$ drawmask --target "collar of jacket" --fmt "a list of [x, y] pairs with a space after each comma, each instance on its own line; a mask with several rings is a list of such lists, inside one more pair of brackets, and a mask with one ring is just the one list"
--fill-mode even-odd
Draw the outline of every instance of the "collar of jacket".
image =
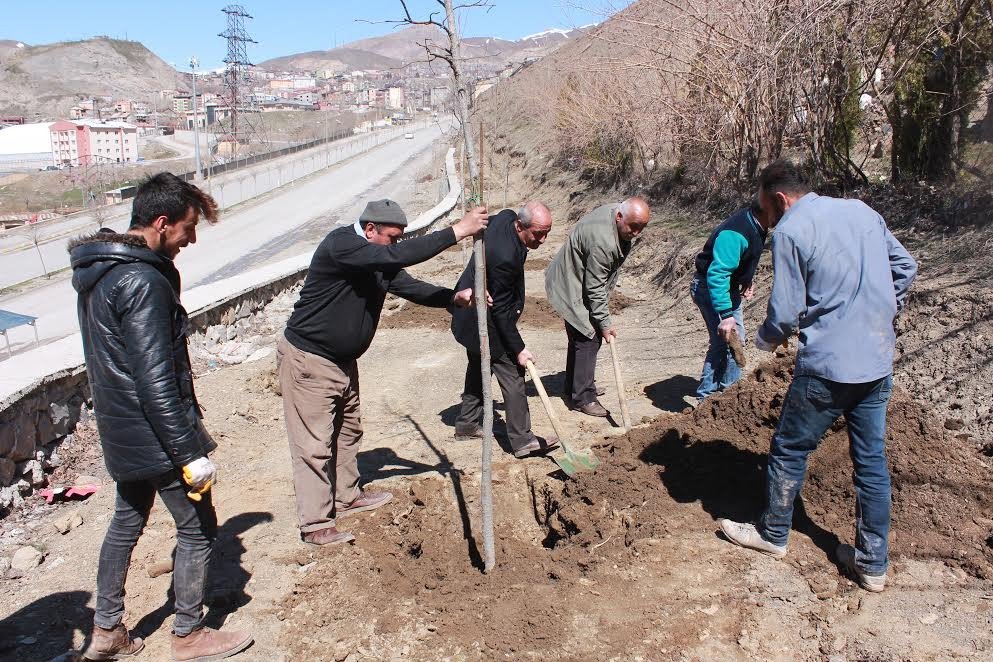
[[73, 270], [73, 284], [78, 293], [90, 289], [108, 272], [116, 265], [142, 262], [151, 265], [165, 276], [176, 293], [180, 293], [180, 277], [173, 260], [150, 249], [142, 236], [128, 233], [121, 234], [103, 229], [94, 234], [77, 238], [69, 242], [70, 263]]
[[786, 212], [777, 225], [777, 229], [782, 227], [783, 223], [787, 221], [794, 216], [803, 213], [803, 209], [819, 197], [819, 195], [813, 192], [808, 192], [794, 203]]

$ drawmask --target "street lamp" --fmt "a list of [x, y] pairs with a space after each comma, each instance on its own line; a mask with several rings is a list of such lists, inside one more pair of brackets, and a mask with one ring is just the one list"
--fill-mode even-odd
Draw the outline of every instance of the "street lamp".
[[192, 94], [193, 120], [195, 155], [195, 176], [197, 180], [202, 179], [200, 156], [198, 118], [196, 84], [196, 68], [199, 64], [198, 58], [194, 56], [189, 60], [192, 76]]

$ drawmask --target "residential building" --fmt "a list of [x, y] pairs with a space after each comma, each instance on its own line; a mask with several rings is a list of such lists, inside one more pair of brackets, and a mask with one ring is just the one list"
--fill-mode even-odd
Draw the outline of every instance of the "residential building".
[[387, 89], [386, 107], [394, 109], [403, 109], [405, 104], [405, 93], [403, 87], [391, 87]]
[[[172, 97], [173, 105], [173, 111], [178, 114], [181, 114], [193, 110], [193, 98], [191, 94], [178, 94]], [[199, 109], [203, 104], [203, 94], [197, 94], [196, 104]]]
[[91, 165], [107, 163], [128, 163], [137, 161], [138, 153], [137, 126], [128, 123], [113, 121], [90, 120], [61, 120], [49, 125], [50, 143], [50, 164], [59, 165]]

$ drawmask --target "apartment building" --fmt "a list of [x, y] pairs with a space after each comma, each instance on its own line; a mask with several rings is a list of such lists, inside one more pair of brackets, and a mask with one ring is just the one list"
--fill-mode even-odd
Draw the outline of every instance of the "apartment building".
[[61, 120], [51, 124], [50, 129], [52, 157], [55, 165], [92, 165], [110, 163], [131, 163], [137, 161], [138, 153], [137, 126], [123, 122], [91, 120]]

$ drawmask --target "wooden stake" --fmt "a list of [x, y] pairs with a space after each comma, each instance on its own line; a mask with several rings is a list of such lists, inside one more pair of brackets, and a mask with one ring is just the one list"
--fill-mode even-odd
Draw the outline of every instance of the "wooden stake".
[[[492, 434], [493, 416], [490, 353], [488, 333], [485, 276], [485, 231], [481, 231], [473, 240], [473, 254], [476, 266], [474, 286], [481, 360], [480, 365], [483, 390], [483, 434], [481, 480], [482, 526], [484, 572], [489, 572], [495, 567], [495, 549], [493, 525], [492, 488]], [[461, 67], [461, 46], [452, 0], [444, 0], [446, 16], [445, 27], [450, 40], [450, 58], [448, 62], [452, 71], [455, 96], [455, 112], [462, 129], [473, 198], [472, 202], [483, 205], [483, 185], [481, 173], [481, 162], [473, 144], [469, 108], [469, 92]], [[480, 153], [482, 149], [483, 134], [480, 127]]]

